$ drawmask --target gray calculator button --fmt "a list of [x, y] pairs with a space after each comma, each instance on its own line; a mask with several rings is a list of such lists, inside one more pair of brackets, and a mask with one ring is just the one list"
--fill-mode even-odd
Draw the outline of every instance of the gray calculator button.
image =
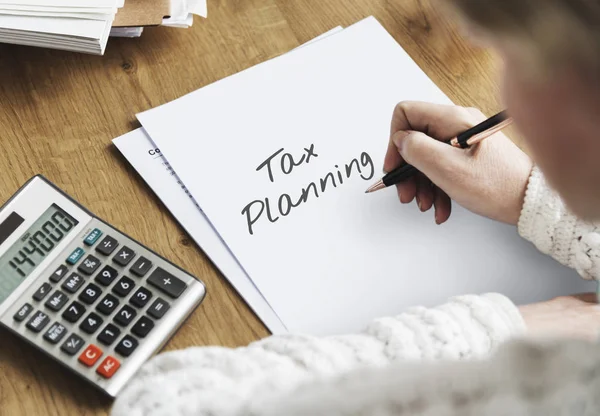
[[95, 279], [96, 281], [104, 286], [109, 286], [114, 280], [118, 275], [117, 270], [116, 270], [110, 266], [106, 265], [96, 276]]
[[98, 315], [92, 312], [81, 322], [80, 327], [85, 333], [91, 334], [95, 332], [103, 323], [103, 319]]
[[113, 262], [121, 266], [126, 266], [132, 261], [135, 256], [135, 252], [127, 246], [122, 246], [118, 251], [113, 257]]
[[83, 302], [90, 305], [94, 303], [102, 293], [102, 290], [96, 285], [90, 282], [79, 295], [79, 299]]
[[92, 274], [97, 270], [101, 263], [100, 260], [92, 255], [88, 255], [84, 260], [78, 267], [78, 270], [82, 273], [88, 276]]
[[50, 277], [50, 281], [57, 283], [68, 273], [68, 269], [66, 265], [60, 265], [57, 269]]
[[159, 319], [163, 317], [168, 310], [169, 310], [170, 306], [166, 301], [161, 298], [157, 298], [149, 308], [147, 312], [150, 316], [156, 319]]
[[115, 315], [114, 320], [118, 324], [124, 327], [130, 324], [132, 320], [136, 317], [137, 313], [133, 308], [128, 305], [124, 305], [122, 309]]
[[96, 251], [102, 254], [107, 256], [109, 255], [117, 248], [118, 244], [117, 240], [112, 237], [107, 235], [96, 247]]
[[170, 296], [174, 298], [177, 298], [184, 292], [187, 287], [186, 283], [159, 267], [152, 272], [148, 279], [148, 283], [154, 286]]
[[67, 339], [61, 346], [61, 350], [67, 354], [73, 356], [82, 348], [84, 344], [84, 340], [76, 334], [71, 334]]
[[137, 261], [132, 265], [130, 269], [131, 273], [132, 273], [137, 276], [142, 277], [147, 274], [150, 269], [151, 269], [153, 265], [151, 261], [142, 256], [143, 257], [139, 257]]
[[112, 324], [108, 324], [100, 333], [97, 338], [100, 342], [107, 346], [112, 344], [117, 338], [120, 335], [121, 331], [119, 328]]
[[133, 337], [129, 335], [125, 335], [123, 339], [119, 343], [115, 349], [118, 353], [125, 357], [129, 357], [134, 351], [138, 345], [138, 341]]
[[70, 293], [74, 293], [83, 285], [84, 281], [84, 280], [81, 276], [76, 273], [72, 273], [62, 285], [61, 288]]
[[107, 294], [98, 304], [96, 307], [97, 310], [103, 314], [108, 316], [117, 308], [120, 302], [117, 298], [110, 294]]
[[69, 322], [73, 323], [78, 321], [81, 317], [86, 311], [86, 307], [75, 301], [70, 304], [70, 306], [62, 313], [62, 317]]
[[154, 322], [149, 318], [145, 316], [142, 316], [132, 328], [131, 331], [133, 334], [143, 338], [154, 328]]
[[51, 291], [52, 287], [49, 283], [45, 283], [34, 293], [33, 298], [34, 300], [39, 301], [43, 300], [49, 293]]
[[27, 328], [31, 330], [36, 333], [40, 332], [45, 326], [49, 323], [50, 319], [46, 314], [40, 311], [37, 311], [27, 324]]
[[26, 303], [15, 313], [13, 317], [15, 321], [20, 322], [21, 322], [32, 312], [33, 308], [30, 304]]
[[140, 287], [132, 296], [129, 301], [133, 305], [139, 308], [145, 307], [152, 297], [152, 293], [144, 287]]
[[63, 293], [57, 290], [54, 293], [46, 302], [45, 305], [47, 307], [53, 311], [58, 311], [67, 303], [68, 299], [68, 297]]
[[61, 341], [64, 336], [66, 335], [67, 331], [65, 327], [57, 322], [56, 321], [44, 335], [44, 339], [48, 341], [53, 344], [56, 344]]

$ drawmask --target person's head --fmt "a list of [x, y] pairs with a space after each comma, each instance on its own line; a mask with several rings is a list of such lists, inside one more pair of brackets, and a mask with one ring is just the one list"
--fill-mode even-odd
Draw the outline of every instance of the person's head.
[[495, 49], [504, 62], [503, 93], [506, 106], [517, 127], [525, 135], [526, 144], [534, 160], [542, 170], [552, 186], [559, 192], [571, 210], [586, 219], [600, 219], [600, 0], [446, 0], [464, 16], [469, 30]]

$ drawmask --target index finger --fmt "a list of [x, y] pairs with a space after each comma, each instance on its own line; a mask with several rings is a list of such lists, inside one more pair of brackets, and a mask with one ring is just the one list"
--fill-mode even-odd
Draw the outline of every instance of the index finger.
[[399, 166], [404, 161], [391, 139], [394, 134], [399, 131], [418, 131], [438, 140], [448, 140], [454, 137], [458, 134], [474, 126], [479, 120], [475, 117], [473, 112], [466, 108], [457, 106], [436, 104], [424, 102], [408, 101], [399, 103], [395, 108], [392, 119], [390, 131], [390, 138], [384, 162], [384, 171], [389, 172]]

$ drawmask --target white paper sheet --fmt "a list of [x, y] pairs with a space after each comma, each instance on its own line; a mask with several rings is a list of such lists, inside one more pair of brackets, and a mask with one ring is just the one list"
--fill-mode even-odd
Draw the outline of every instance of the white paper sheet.
[[[185, 187], [162, 154], [142, 128], [141, 128], [113, 140], [119, 150], [155, 193], [191, 237], [206, 254], [273, 334], [278, 334], [287, 332], [285, 327], [234, 257], [214, 229], [198, 205], [191, 197]], [[342, 31], [342, 27], [337, 27], [300, 46], [302, 47]]]
[[[418, 100], [451, 103], [375, 19], [369, 18], [327, 39], [293, 53], [249, 69], [162, 106], [138, 115], [139, 120], [179, 175], [247, 273], [290, 331], [329, 334], [358, 330], [374, 317], [393, 315], [412, 305], [436, 305], [453, 295], [498, 291], [521, 303], [594, 288], [569, 270], [542, 254], [518, 236], [515, 228], [484, 219], [455, 206], [450, 222], [442, 226], [434, 225], [433, 214], [421, 214], [414, 205], [400, 206], [393, 189], [365, 196], [364, 189], [379, 177], [388, 138], [391, 113], [398, 100]], [[288, 151], [297, 165], [290, 174], [283, 174], [280, 158]], [[273, 161], [271, 182], [266, 168], [256, 169], [279, 149], [284, 149]], [[283, 170], [289, 171], [291, 158], [284, 156]], [[255, 221], [250, 230], [245, 212]], [[271, 220], [268, 216], [265, 198], [269, 198]]]

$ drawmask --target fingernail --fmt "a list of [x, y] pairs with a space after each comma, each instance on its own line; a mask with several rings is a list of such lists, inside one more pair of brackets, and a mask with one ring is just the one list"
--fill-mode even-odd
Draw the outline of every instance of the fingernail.
[[416, 197], [418, 207], [421, 212], [423, 212], [422, 205], [421, 201], [420, 201], [419, 197]]
[[439, 219], [438, 213], [436, 210], [435, 215], [435, 221], [438, 226], [440, 224]]

